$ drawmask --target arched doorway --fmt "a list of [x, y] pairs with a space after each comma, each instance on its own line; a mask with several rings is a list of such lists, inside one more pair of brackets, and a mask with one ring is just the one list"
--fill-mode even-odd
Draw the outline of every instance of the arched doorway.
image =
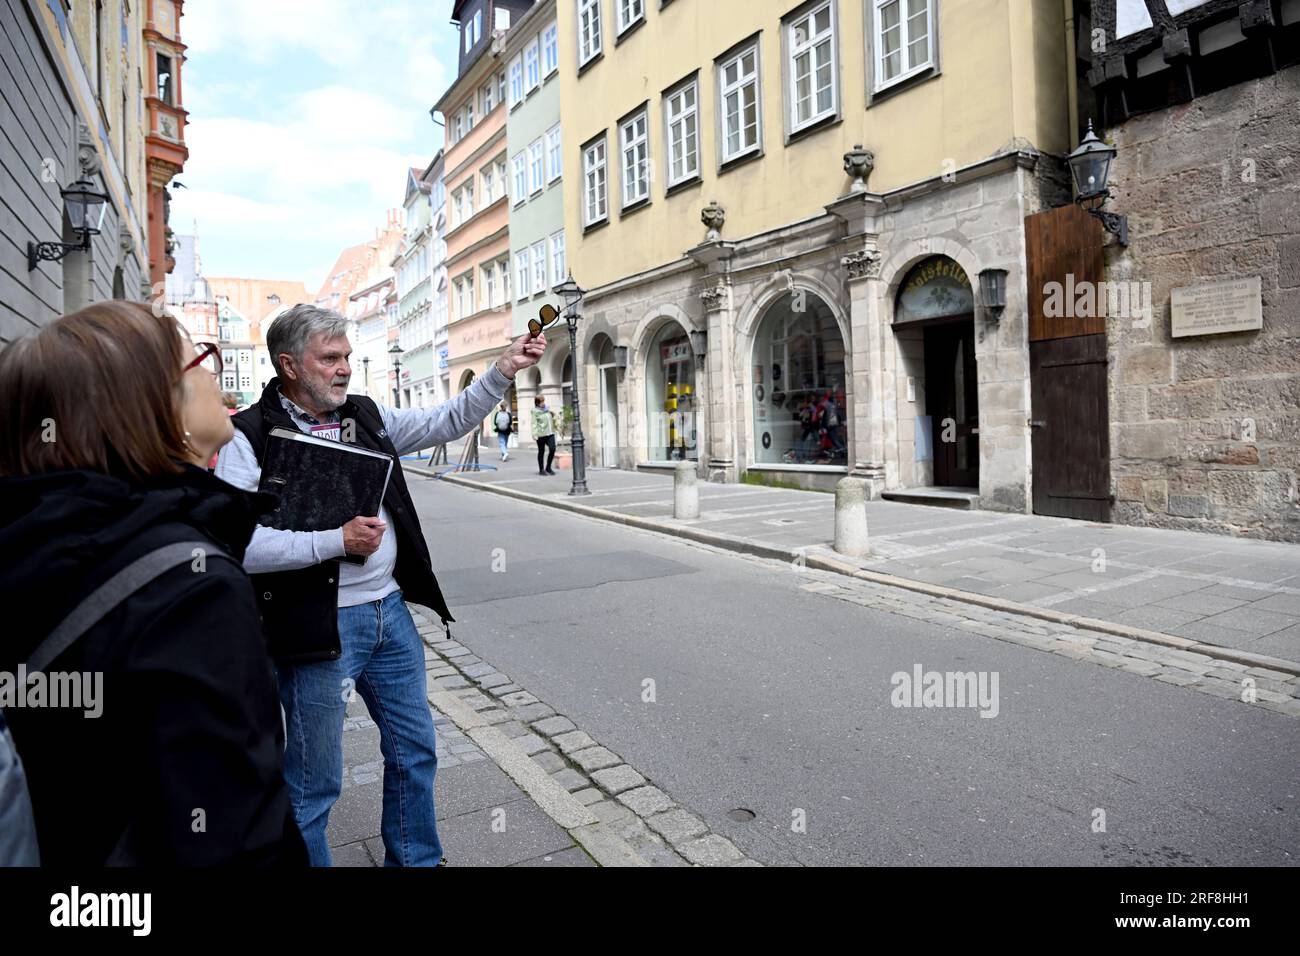
[[647, 461], [661, 461], [698, 460], [695, 358], [689, 335], [679, 323], [669, 320], [663, 324], [651, 340], [646, 354], [646, 423]]
[[893, 323], [903, 380], [899, 403], [900, 439], [910, 424], [914, 450], [913, 484], [949, 488], [979, 488], [978, 382], [974, 334], [974, 298], [969, 279], [958, 263], [946, 256], [932, 256], [917, 263], [902, 280], [896, 296]]
[[751, 401], [754, 431], [754, 464], [817, 465], [844, 466], [847, 462], [848, 434], [845, 362], [846, 350], [841, 330], [830, 307], [819, 297], [802, 289], [783, 295], [770, 305], [758, 326], [754, 342]]
[[596, 354], [597, 374], [597, 388], [601, 466], [606, 467], [618, 467], [618, 415], [617, 392], [617, 370], [614, 345], [607, 336], [602, 336], [602, 342]]

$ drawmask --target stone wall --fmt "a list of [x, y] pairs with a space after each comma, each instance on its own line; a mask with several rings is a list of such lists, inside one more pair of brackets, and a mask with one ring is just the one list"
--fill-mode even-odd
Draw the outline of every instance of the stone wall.
[[[1126, 250], [1111, 242], [1107, 249], [1107, 279], [1150, 283], [1151, 318], [1109, 316], [1111, 451], [1115, 522], [1194, 529], [1300, 542], [1297, 472], [1300, 467], [1300, 67], [1244, 83], [1173, 108], [1137, 117], [1110, 131], [1119, 152], [1113, 177], [1118, 182], [1110, 208], [1129, 217], [1130, 243]], [[1261, 276], [1263, 330], [1172, 339], [1169, 290], [1211, 280]]]

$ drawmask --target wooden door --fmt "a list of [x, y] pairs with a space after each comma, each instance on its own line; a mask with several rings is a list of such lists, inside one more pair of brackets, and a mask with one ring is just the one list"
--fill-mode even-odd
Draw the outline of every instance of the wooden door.
[[[1029, 304], [1029, 337], [1031, 392], [1031, 446], [1033, 511], [1038, 514], [1108, 521], [1111, 514], [1106, 324], [1101, 224], [1073, 204], [1025, 218]], [[1092, 295], [1084, 299], [1072, 295], [1087, 283], [1092, 284]], [[1094, 306], [1091, 312], [1074, 307], [1090, 299]]]
[[933, 482], [936, 487], [979, 487], [978, 395], [973, 320], [967, 317], [957, 321], [929, 326], [924, 331], [924, 346], [926, 373], [926, 412], [931, 418], [934, 471]]

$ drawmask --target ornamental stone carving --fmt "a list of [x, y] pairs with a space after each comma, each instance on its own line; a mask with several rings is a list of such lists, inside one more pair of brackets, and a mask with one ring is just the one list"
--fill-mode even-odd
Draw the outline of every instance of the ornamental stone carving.
[[842, 257], [840, 262], [847, 272], [849, 280], [869, 278], [879, 278], [883, 260], [883, 255], [876, 249], [861, 249]]
[[874, 168], [874, 154], [869, 150], [864, 149], [861, 144], [855, 144], [853, 150], [843, 153], [843, 167], [845, 172], [854, 179], [851, 189], [852, 192], [866, 192], [866, 180]]
[[727, 293], [727, 288], [725, 284], [720, 282], [714, 286], [703, 289], [700, 293], [700, 297], [705, 307], [706, 311], [715, 311], [723, 307]]
[[77, 157], [82, 179], [98, 174], [101, 170], [101, 161], [91, 131], [85, 123], [79, 121], [77, 139]]
[[714, 199], [701, 211], [701, 219], [707, 230], [706, 241], [717, 241], [720, 237], [720, 231], [725, 222], [725, 209], [718, 204]]

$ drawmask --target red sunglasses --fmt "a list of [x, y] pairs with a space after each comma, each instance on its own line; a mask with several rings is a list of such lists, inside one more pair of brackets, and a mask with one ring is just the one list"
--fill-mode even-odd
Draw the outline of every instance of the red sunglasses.
[[195, 344], [197, 355], [183, 368], [183, 374], [202, 363], [204, 369], [215, 375], [219, 375], [223, 369], [223, 365], [219, 345], [209, 342]]

